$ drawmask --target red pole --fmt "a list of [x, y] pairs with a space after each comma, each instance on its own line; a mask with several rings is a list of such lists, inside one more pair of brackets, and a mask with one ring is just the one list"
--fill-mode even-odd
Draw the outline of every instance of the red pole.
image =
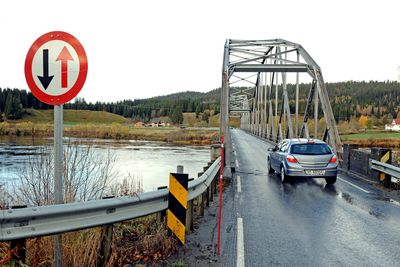
[[220, 166], [219, 185], [219, 190], [220, 188], [219, 197], [219, 204], [218, 223], [218, 236], [217, 251], [217, 255], [220, 255], [220, 240], [221, 234], [220, 227], [221, 229], [222, 210], [222, 181], [224, 165], [224, 136], [221, 136], [221, 159]]

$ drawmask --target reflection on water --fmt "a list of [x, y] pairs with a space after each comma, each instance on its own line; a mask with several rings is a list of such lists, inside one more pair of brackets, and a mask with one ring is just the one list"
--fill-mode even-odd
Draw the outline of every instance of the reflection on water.
[[[176, 165], [183, 165], [185, 173], [189, 173], [189, 177], [197, 178], [197, 172], [200, 172], [210, 159], [209, 147], [187, 146], [177, 146], [168, 144], [161, 142], [137, 141], [131, 140], [113, 140], [68, 138], [63, 141], [83, 145], [92, 144], [96, 155], [102, 158], [106, 158], [109, 149], [113, 152], [116, 158], [115, 167], [119, 174], [118, 179], [131, 175], [142, 178], [144, 190], [149, 191], [154, 190], [160, 186], [168, 185], [168, 176], [170, 172], [176, 172]], [[18, 178], [24, 167], [26, 167], [29, 157], [33, 157], [43, 152], [42, 148], [52, 146], [52, 139], [12, 138], [0, 138], [0, 184], [5, 184], [9, 187], [13, 184], [18, 183]]]

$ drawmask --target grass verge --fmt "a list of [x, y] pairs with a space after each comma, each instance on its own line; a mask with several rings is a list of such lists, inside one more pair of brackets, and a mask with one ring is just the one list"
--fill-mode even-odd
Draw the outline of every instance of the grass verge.
[[[134, 266], [141, 264], [153, 266], [157, 266], [166, 261], [169, 256], [177, 251], [178, 247], [176, 239], [168, 234], [164, 224], [157, 224], [156, 215], [149, 216], [122, 223], [114, 224], [111, 256], [104, 266], [124, 266], [128, 264]], [[63, 266], [98, 266], [100, 260], [99, 256], [102, 238], [102, 228], [99, 227], [90, 229], [62, 234], [63, 250]], [[53, 263], [52, 237], [43, 237], [41, 238], [33, 238], [27, 240], [26, 261], [26, 266], [51, 266]], [[16, 252], [10, 250], [9, 244], [2, 242], [0, 245], [0, 266], [13, 266], [11, 255]]]

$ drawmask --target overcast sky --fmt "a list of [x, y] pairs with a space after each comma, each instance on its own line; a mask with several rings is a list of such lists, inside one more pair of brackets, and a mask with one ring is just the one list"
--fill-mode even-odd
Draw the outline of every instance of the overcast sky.
[[81, 0], [55, 1], [29, 1], [8, 0], [0, 2], [0, 87], [28, 89], [24, 75], [24, 62], [28, 49], [39, 36], [50, 31], [66, 31], [80, 40], [88, 56], [89, 68], [86, 83], [79, 95], [89, 101], [110, 101], [143, 98], [183, 91], [207, 91], [221, 86], [221, 76], [223, 47], [226, 39], [270, 39], [281, 38], [302, 44], [321, 67], [326, 82], [353, 80], [398, 80], [400, 73], [400, 1], [353, 1], [349, 0], [321, 1], [294, 0], [286, 1], [221, 0], [205, 1], [174, 0], [146, 1], [85, 1]]

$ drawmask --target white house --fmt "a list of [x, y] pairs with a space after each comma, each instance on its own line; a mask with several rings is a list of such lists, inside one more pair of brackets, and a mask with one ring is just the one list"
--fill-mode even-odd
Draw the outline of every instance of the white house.
[[400, 131], [400, 119], [393, 119], [392, 123], [390, 124], [386, 124], [385, 126], [385, 130], [396, 131]]

